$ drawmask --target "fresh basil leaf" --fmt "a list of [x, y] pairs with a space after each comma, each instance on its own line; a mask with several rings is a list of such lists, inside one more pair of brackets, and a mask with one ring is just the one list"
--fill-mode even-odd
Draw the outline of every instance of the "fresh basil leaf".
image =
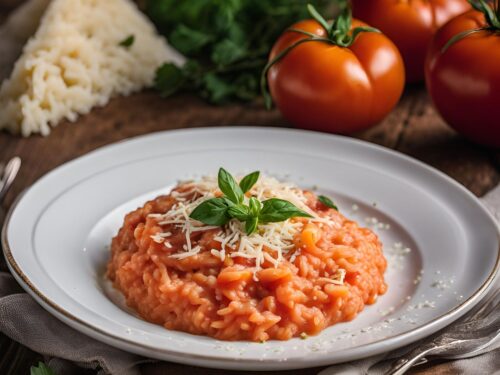
[[294, 217], [313, 217], [305, 212], [301, 210], [291, 203], [285, 200], [274, 198], [272, 198], [262, 202], [263, 206], [259, 215], [259, 220], [264, 223], [275, 222], [280, 222], [288, 219]]
[[318, 198], [319, 201], [326, 206], [330, 208], [334, 209], [338, 211], [338, 208], [330, 198], [322, 195], [321, 194]]
[[191, 213], [190, 218], [201, 222], [208, 225], [218, 226], [222, 226], [226, 224], [230, 220], [230, 216], [228, 214], [228, 210], [229, 208], [226, 202], [223, 198], [212, 198], [202, 203], [195, 208]]
[[245, 228], [247, 235], [250, 235], [257, 231], [259, 219], [256, 217], [251, 217], [250, 219], [246, 221]]
[[183, 84], [185, 80], [184, 74], [180, 68], [175, 65], [171, 63], [166, 63], [159, 68], [156, 73], [155, 80], [155, 87], [160, 93], [161, 97], [167, 97], [178, 91]]
[[260, 175], [260, 173], [258, 170], [247, 175], [240, 181], [239, 185], [244, 194], [245, 193], [248, 192], [255, 184], [258, 180]]
[[243, 205], [239, 204], [240, 205], [234, 205], [228, 209], [228, 213], [230, 217], [235, 218], [240, 221], [243, 222], [247, 221], [251, 216], [250, 209], [248, 206]]
[[127, 48], [131, 47], [134, 43], [135, 39], [135, 36], [134, 35], [130, 35], [119, 43], [120, 46]]
[[235, 203], [230, 200], [226, 197], [221, 197], [221, 199], [225, 202], [228, 207], [232, 207], [236, 205]]
[[234, 203], [238, 204], [243, 202], [244, 195], [240, 187], [232, 175], [224, 169], [220, 167], [218, 175], [218, 185], [220, 189], [226, 197]]
[[42, 362], [39, 362], [37, 366], [31, 366], [30, 371], [30, 375], [55, 375], [55, 374], [52, 369]]
[[252, 216], [258, 217], [261, 209], [261, 205], [260, 201], [256, 198], [255, 197], [251, 197], [249, 200], [249, 204], [250, 212]]

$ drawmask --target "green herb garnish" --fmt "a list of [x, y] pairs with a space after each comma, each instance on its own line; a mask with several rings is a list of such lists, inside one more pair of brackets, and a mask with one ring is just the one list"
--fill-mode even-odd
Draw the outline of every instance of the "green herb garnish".
[[126, 47], [124, 48], [129, 48], [133, 45], [135, 40], [135, 36], [134, 35], [130, 35], [119, 43], [119, 46]]
[[[167, 39], [172, 46], [188, 58], [188, 62], [180, 68], [167, 64], [157, 71], [155, 86], [164, 97], [181, 90], [192, 91], [211, 102], [217, 104], [235, 101], [250, 101], [259, 96], [259, 84], [260, 74], [268, 59], [269, 52], [279, 35], [292, 24], [308, 17], [306, 5], [311, 3], [323, 12], [333, 4], [330, 0], [226, 0], [222, 1], [200, 0], [147, 0], [146, 11], [159, 30]], [[172, 81], [177, 84], [170, 86]]]
[[241, 222], [245, 222], [245, 231], [249, 235], [257, 231], [259, 223], [281, 222], [293, 217], [313, 217], [288, 201], [276, 198], [272, 198], [261, 202], [256, 197], [250, 197], [247, 204], [244, 203], [245, 194], [256, 184], [260, 176], [260, 172], [256, 171], [244, 177], [238, 184], [232, 175], [224, 169], [220, 167], [218, 175], [218, 186], [224, 196], [210, 199], [197, 206], [191, 213], [190, 218], [201, 222], [208, 225], [218, 226], [222, 226], [226, 224], [232, 219], [236, 219]]
[[52, 369], [49, 368], [45, 363], [41, 362], [39, 362], [37, 366], [31, 366], [30, 371], [30, 375], [55, 375], [55, 374]]
[[335, 204], [329, 197], [322, 195], [321, 194], [318, 198], [319, 201], [324, 205], [330, 208], [334, 209], [338, 211], [338, 208]]

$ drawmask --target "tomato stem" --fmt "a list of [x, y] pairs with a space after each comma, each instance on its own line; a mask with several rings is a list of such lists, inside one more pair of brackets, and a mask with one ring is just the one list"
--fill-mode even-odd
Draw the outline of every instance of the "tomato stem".
[[484, 0], [468, 0], [472, 7], [476, 10], [483, 13], [488, 24], [490, 29], [496, 30], [496, 31], [500, 30], [499, 0], [495, 0], [492, 8], [490, 4]]
[[500, 0], [495, 0], [492, 9], [491, 5], [484, 0], [468, 0], [468, 1], [474, 9], [484, 14], [487, 24], [487, 26], [464, 31], [460, 33], [455, 35], [445, 44], [441, 50], [441, 54], [445, 52], [453, 45], [459, 41], [469, 36], [478, 32], [485, 31], [489, 31], [500, 32]]

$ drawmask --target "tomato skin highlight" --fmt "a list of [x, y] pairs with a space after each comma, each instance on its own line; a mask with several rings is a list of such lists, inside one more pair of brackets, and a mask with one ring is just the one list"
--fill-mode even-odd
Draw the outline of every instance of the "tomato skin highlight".
[[[404, 87], [404, 68], [402, 59], [395, 45], [382, 34], [370, 32], [362, 32], [350, 47], [341, 47], [323, 42], [313, 41], [305, 42], [291, 50], [286, 56], [270, 68], [267, 78], [271, 94], [275, 103], [285, 118], [298, 127], [306, 129], [346, 134], [367, 128], [381, 121], [393, 108], [398, 102]], [[287, 47], [306, 36], [292, 31], [285, 31], [272, 48], [270, 55], [270, 60]], [[325, 38], [326, 31], [314, 20], [306, 20], [294, 24], [291, 28], [300, 29]], [[353, 19], [352, 28], [367, 25], [357, 20]]]
[[443, 52], [442, 49], [451, 38], [461, 32], [486, 26], [486, 20], [482, 13], [475, 11], [470, 11], [455, 18], [442, 27], [435, 36], [427, 58], [426, 67], [426, 84], [434, 104], [438, 111], [446, 122], [458, 132], [478, 143], [492, 146], [500, 147], [500, 34], [485, 30], [470, 35], [456, 42]]
[[393, 41], [401, 52], [405, 65], [407, 82], [412, 83], [423, 81], [424, 77], [424, 66], [427, 50], [436, 31], [444, 24], [452, 18], [471, 9], [470, 4], [465, 0], [409, 0], [405, 1], [397, 0], [352, 0], [353, 6], [353, 16], [379, 29]]

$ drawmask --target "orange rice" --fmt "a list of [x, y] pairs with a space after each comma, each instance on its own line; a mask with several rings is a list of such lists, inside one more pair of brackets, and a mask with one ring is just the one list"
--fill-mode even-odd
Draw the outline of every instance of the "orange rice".
[[[368, 304], [373, 304], [387, 289], [384, 279], [386, 264], [380, 240], [370, 229], [362, 228], [356, 223], [347, 219], [340, 213], [323, 205], [312, 192], [303, 192], [307, 199], [307, 206], [320, 216], [330, 219], [335, 225], [327, 225], [312, 222], [304, 218], [295, 218], [290, 220], [304, 222], [302, 229], [293, 240], [294, 250], [283, 254], [283, 260], [277, 265], [265, 260], [257, 271], [254, 260], [230, 256], [231, 249], [226, 247], [225, 260], [211, 254], [212, 249], [221, 249], [221, 243], [214, 240], [219, 229], [193, 232], [190, 237], [191, 243], [202, 248], [197, 254], [181, 259], [171, 258], [172, 254], [181, 251], [186, 242], [185, 234], [173, 225], [159, 225], [153, 214], [167, 212], [177, 202], [172, 194], [161, 196], [128, 214], [111, 247], [112, 255], [108, 265], [108, 276], [125, 296], [128, 305], [139, 313], [145, 320], [162, 325], [168, 329], [209, 336], [223, 340], [265, 341], [270, 339], [285, 340], [298, 336], [315, 335], [332, 324], [351, 320]], [[166, 230], [170, 231], [170, 248], [154, 241], [151, 237]], [[344, 276], [341, 281], [331, 279], [340, 272]], [[182, 190], [182, 185], [175, 190]]]

